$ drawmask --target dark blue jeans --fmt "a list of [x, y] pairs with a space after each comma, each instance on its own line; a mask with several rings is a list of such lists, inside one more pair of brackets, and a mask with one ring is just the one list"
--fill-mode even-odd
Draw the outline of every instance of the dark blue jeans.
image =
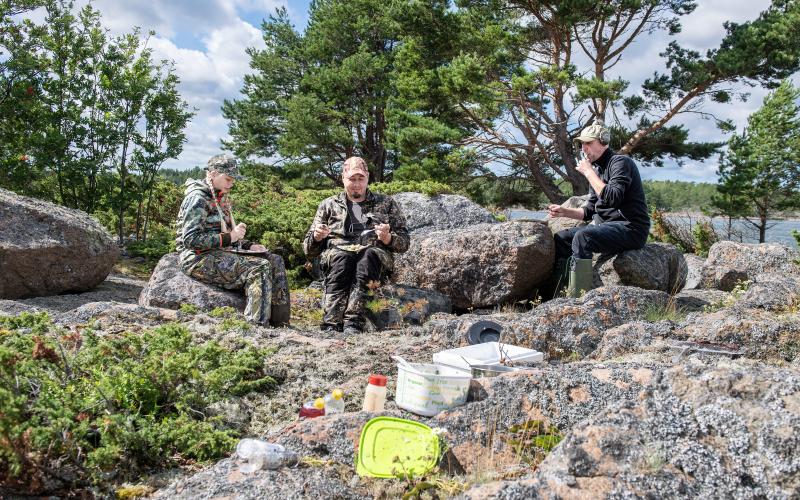
[[554, 238], [557, 258], [563, 258], [570, 257], [584, 259], [591, 259], [593, 253], [618, 253], [626, 250], [643, 248], [647, 240], [648, 232], [642, 229], [633, 227], [627, 222], [610, 221], [595, 225], [583, 226], [561, 231], [555, 234]]

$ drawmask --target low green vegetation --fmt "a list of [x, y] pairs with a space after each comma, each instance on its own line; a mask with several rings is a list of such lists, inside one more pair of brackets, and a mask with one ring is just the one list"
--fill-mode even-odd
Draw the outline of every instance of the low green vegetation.
[[645, 321], [653, 323], [666, 320], [676, 322], [682, 321], [686, 316], [686, 312], [679, 308], [673, 300], [669, 300], [666, 304], [662, 305], [658, 304], [650, 305], [645, 308], [644, 317]]
[[217, 318], [221, 318], [232, 317], [236, 315], [236, 311], [233, 307], [227, 306], [223, 306], [221, 307], [217, 307], [208, 313], [212, 317]]
[[199, 307], [193, 304], [183, 303], [180, 306], [179, 310], [184, 313], [192, 315], [197, 314], [199, 311]]
[[532, 420], [509, 428], [509, 435], [508, 442], [513, 448], [520, 460], [532, 466], [538, 466], [555, 446], [558, 445], [563, 438], [563, 434], [553, 425], [549, 425], [539, 420]]
[[716, 232], [709, 218], [699, 218], [692, 223], [669, 217], [663, 210], [653, 209], [650, 214], [652, 223], [650, 238], [655, 241], [673, 244], [685, 253], [693, 253], [705, 257], [712, 245], [721, 239], [720, 235]]
[[264, 372], [265, 358], [271, 353], [244, 343], [239, 349], [227, 349], [214, 342], [196, 343], [185, 326], [169, 324], [139, 333], [98, 334], [89, 328], [68, 331], [53, 325], [46, 314], [24, 313], [16, 317], [0, 316], [0, 479], [4, 485], [31, 494], [45, 492], [43, 484], [58, 485], [63, 492], [87, 491], [91, 488], [107, 491], [115, 484], [138, 477], [149, 469], [218, 459], [230, 454], [238, 437], [237, 432], [218, 417], [210, 416], [209, 406], [230, 397], [272, 389], [278, 383]]

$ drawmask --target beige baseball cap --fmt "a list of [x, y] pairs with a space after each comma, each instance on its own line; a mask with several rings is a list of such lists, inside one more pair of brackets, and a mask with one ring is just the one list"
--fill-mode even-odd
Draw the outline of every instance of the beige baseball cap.
[[603, 121], [599, 120], [595, 120], [593, 124], [585, 128], [581, 131], [580, 135], [574, 138], [573, 141], [576, 145], [580, 142], [585, 143], [591, 142], [598, 139], [601, 143], [608, 144], [610, 141], [610, 130], [606, 128]]

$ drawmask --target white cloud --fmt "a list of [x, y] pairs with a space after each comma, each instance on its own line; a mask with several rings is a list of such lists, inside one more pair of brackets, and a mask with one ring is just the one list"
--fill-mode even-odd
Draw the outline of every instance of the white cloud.
[[157, 58], [174, 60], [176, 71], [181, 80], [180, 92], [190, 106], [196, 108], [196, 115], [186, 130], [188, 140], [179, 159], [169, 161], [164, 165], [171, 168], [186, 168], [204, 164], [209, 157], [220, 152], [222, 138], [227, 136], [227, 121], [222, 117], [221, 108], [224, 99], [238, 98], [244, 76], [249, 70], [250, 57], [244, 52], [247, 47], [264, 47], [260, 30], [237, 18], [235, 22], [214, 29], [201, 39], [204, 50], [187, 49], [178, 47], [169, 39], [154, 37], [149, 42]]
[[771, 3], [769, 0], [728, 1], [724, 0], [706, 0], [699, 2], [694, 12], [682, 20], [683, 30], [677, 37], [678, 41], [687, 48], [698, 50], [702, 53], [707, 49], [717, 46], [725, 32], [723, 24], [726, 21], [741, 23], [756, 19], [759, 13], [767, 9]]
[[704, 162], [688, 161], [682, 166], [673, 163], [665, 165], [664, 167], [639, 167], [640, 173], [643, 180], [678, 180], [690, 182], [716, 182], [717, 177], [716, 172], [718, 167], [718, 163], [716, 159], [711, 159]]

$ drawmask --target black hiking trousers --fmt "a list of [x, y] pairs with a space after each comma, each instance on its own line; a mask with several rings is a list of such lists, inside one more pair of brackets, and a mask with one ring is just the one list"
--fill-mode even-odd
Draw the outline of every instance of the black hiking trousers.
[[648, 231], [636, 227], [627, 222], [621, 221], [611, 221], [593, 225], [588, 225], [560, 231], [554, 235], [556, 258], [566, 258], [571, 256], [577, 259], [591, 259], [593, 253], [614, 254], [627, 250], [643, 248], [647, 240]]
[[357, 253], [353, 252], [339, 251], [333, 252], [328, 261], [325, 271], [325, 296], [323, 302], [324, 312], [322, 328], [329, 328], [340, 330], [343, 325], [362, 330], [364, 323], [365, 306], [368, 288], [373, 282], [377, 285], [385, 273], [376, 248], [369, 247]]

